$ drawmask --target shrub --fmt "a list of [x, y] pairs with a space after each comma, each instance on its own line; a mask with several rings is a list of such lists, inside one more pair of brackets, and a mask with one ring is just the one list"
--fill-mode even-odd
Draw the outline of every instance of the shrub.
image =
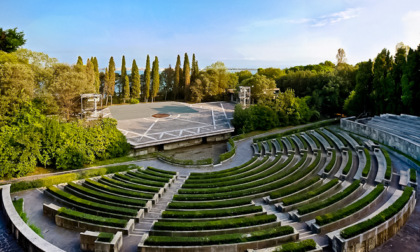
[[224, 161], [230, 158], [234, 155], [236, 151], [236, 147], [233, 148], [229, 151], [225, 153], [220, 154], [219, 157], [220, 162]]
[[308, 192], [302, 194], [290, 196], [283, 199], [282, 201], [285, 206], [291, 205], [314, 197], [323, 193], [330, 189], [334, 186], [338, 184], [339, 181], [338, 178], [335, 178], [326, 183], [318, 188]]
[[362, 174], [363, 177], [367, 177], [370, 171], [371, 165], [371, 157], [369, 152], [367, 148], [364, 148], [364, 152], [366, 157], [366, 163], [364, 168]]
[[128, 221], [123, 219], [109, 218], [88, 214], [63, 207], [61, 207], [58, 211], [58, 215], [72, 219], [85, 222], [101, 225], [107, 226], [118, 227], [124, 228], [127, 224]]
[[315, 219], [317, 224], [321, 226], [344, 218], [351, 215], [356, 212], [360, 210], [366, 206], [371, 203], [381, 194], [384, 189], [384, 185], [382, 184], [378, 184], [368, 195], [349, 205], [334, 212], [325, 214], [320, 216], [317, 216]]
[[100, 203], [98, 203], [83, 199], [63, 191], [53, 186], [51, 186], [47, 188], [47, 190], [54, 195], [67, 201], [71, 202], [76, 205], [80, 205], [93, 209], [108, 212], [125, 215], [128, 216], [136, 216], [137, 214], [137, 210], [124, 208], [122, 207], [111, 206]]
[[149, 170], [150, 170], [161, 173], [168, 174], [174, 176], [172, 175], [176, 175], [177, 172], [173, 171], [170, 171], [159, 169], [152, 167], [150, 167], [150, 166], [146, 168]]
[[[91, 185], [95, 187], [95, 188], [99, 188], [103, 190], [117, 194], [119, 194], [134, 197], [145, 199], [152, 199], [154, 196], [154, 194], [149, 193], [145, 193], [131, 190], [121, 189], [123, 188], [114, 187], [101, 183], [98, 182], [90, 179], [86, 179], [85, 182], [86, 183]], [[144, 206], [146, 202], [145, 201], [143, 206]], [[104, 178], [103, 176], [101, 179]]]
[[125, 188], [129, 188], [138, 191], [152, 192], [156, 193], [159, 192], [160, 189], [158, 187], [154, 187], [146, 186], [138, 184], [122, 182], [122, 181], [114, 179], [112, 179], [106, 176], [102, 176], [100, 180], [98, 181], [104, 181], [109, 183], [110, 184], [116, 185]]
[[321, 201], [316, 202], [308, 204], [297, 209], [299, 214], [303, 215], [323, 208], [332, 204], [346, 197], [354, 191], [359, 187], [360, 182], [359, 180], [355, 180], [351, 185], [342, 191], [328, 198]]
[[410, 168], [410, 181], [414, 183], [418, 182], [417, 181], [417, 177], [416, 170], [414, 168]]
[[209, 236], [197, 237], [181, 237], [159, 236], [149, 236], [145, 242], [145, 245], [170, 246], [201, 246], [208, 245], [227, 244], [248, 242], [253, 241], [260, 240], [292, 234], [294, 231], [293, 227], [287, 226], [278, 227], [247, 233], [226, 234]]
[[187, 211], [178, 211], [166, 210], [162, 212], [162, 217], [165, 218], [183, 218], [181, 219], [188, 218], [209, 218], [220, 217], [231, 216], [261, 212], [263, 210], [261, 206], [242, 206], [240, 207], [224, 209], [209, 210]]
[[305, 240], [296, 242], [292, 242], [284, 244], [279, 247], [274, 251], [278, 252], [304, 252], [316, 249], [317, 244], [316, 243], [313, 239], [307, 239], [309, 240]]
[[392, 166], [391, 159], [388, 152], [385, 149], [381, 148], [382, 151], [385, 157], [386, 161], [386, 166], [385, 179], [390, 180], [392, 172]]
[[196, 165], [208, 165], [213, 164], [213, 159], [211, 158], [206, 158], [208, 159], [204, 159], [198, 160], [196, 161]]
[[159, 221], [154, 224], [153, 229], [158, 230], [184, 231], [205, 230], [227, 229], [230, 228], [246, 227], [250, 226], [261, 225], [267, 223], [275, 222], [277, 219], [276, 215], [260, 215], [249, 217], [243, 217], [237, 218], [216, 220], [195, 222], [180, 222], [178, 221], [174, 222], [172, 221], [168, 222], [163, 220]]
[[352, 159], [352, 154], [353, 154], [351, 150], [349, 149], [347, 153], [348, 153], [348, 161], [344, 169], [343, 170], [343, 174], [346, 174], [344, 175], [348, 174], [348, 173], [350, 170], [351, 169], [353, 160]]
[[399, 212], [407, 203], [412, 195], [413, 189], [412, 187], [405, 187], [403, 194], [390, 206], [386, 209], [371, 219], [369, 219], [346, 228], [340, 232], [341, 237], [345, 239], [351, 238], [377, 226], [381, 224]]
[[192, 160], [183, 160], [172, 158], [174, 157], [167, 156], [161, 153], [158, 153], [158, 158], [168, 162], [171, 163], [181, 165], [194, 165], [194, 161]]
[[224, 200], [222, 201], [194, 202], [176, 202], [172, 201], [172, 202], [168, 204], [168, 209], [206, 209], [221, 208], [237, 206], [246, 205], [251, 204], [251, 198], [245, 198], [243, 199]]
[[98, 241], [103, 242], [109, 242], [107, 243], [111, 242], [114, 237], [114, 234], [112, 233], [101, 232], [101, 234], [100, 232], [97, 238]]
[[298, 134], [296, 134], [296, 135], [303, 144], [304, 148], [304, 149], [308, 150], [308, 144], [304, 138]]
[[333, 142], [328, 136], [319, 129], [314, 130], [323, 137], [329, 144], [331, 148], [334, 148], [335, 144]]
[[146, 203], [146, 201], [142, 200], [128, 198], [104, 193], [84, 187], [75, 183], [71, 182], [69, 182], [67, 186], [81, 193], [95, 197], [101, 199], [119, 203], [124, 204], [142, 207], [144, 207]]
[[228, 169], [215, 172], [199, 173], [193, 173], [195, 172], [190, 173], [189, 180], [198, 179], [206, 179], [218, 177], [222, 177], [226, 176], [225, 174], [237, 171], [244, 167], [246, 167], [255, 161], [258, 157], [253, 156], [250, 160], [243, 164], [239, 166], [238, 166]]
[[133, 104], [138, 104], [139, 102], [139, 100], [134, 98], [131, 98], [128, 102], [128, 103]]
[[306, 180], [296, 185], [292, 185], [288, 187], [283, 188], [274, 192], [270, 193], [270, 198], [272, 199], [276, 199], [299, 191], [310, 186], [318, 181], [319, 181], [320, 177], [319, 176], [315, 176], [308, 180]]
[[324, 171], [327, 173], [329, 173], [335, 164], [336, 160], [336, 150], [334, 150], [336, 149], [332, 150], [332, 157], [330, 161], [326, 167], [325, 167]]
[[173, 178], [173, 175], [163, 173], [159, 172], [157, 172], [148, 168], [144, 170], [141, 170], [142, 172], [151, 176], [155, 176], [157, 177], [169, 179], [168, 180]]
[[128, 171], [127, 174], [140, 178], [153, 181], [160, 182], [168, 183], [170, 179], [169, 178], [165, 178], [153, 176], [150, 175], [145, 173], [140, 169], [138, 169], [137, 172], [134, 172]]
[[17, 212], [21, 218], [36, 234], [42, 238], [43, 238], [42, 232], [40, 228], [35, 225], [30, 223], [26, 213], [23, 209], [23, 202], [24, 202], [23, 198], [19, 198], [21, 199], [15, 200], [12, 202]]
[[[117, 173], [113, 176], [116, 178], [117, 178], [121, 179], [125, 181], [129, 181], [135, 183], [139, 185], [144, 185], [158, 187], [163, 187], [165, 186], [165, 182], [153, 181], [149, 180], [142, 174], [137, 173], [129, 171], [126, 173], [133, 176], [133, 177]], [[103, 179], [106, 179], [104, 176]], [[125, 183], [128, 184], [130, 183]]]

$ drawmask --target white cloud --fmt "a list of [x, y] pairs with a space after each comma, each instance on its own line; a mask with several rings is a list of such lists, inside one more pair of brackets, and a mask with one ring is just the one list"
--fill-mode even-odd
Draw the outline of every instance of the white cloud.
[[348, 8], [346, 10], [325, 15], [316, 18], [308, 19], [306, 18], [293, 20], [289, 20], [289, 23], [303, 24], [304, 23], [308, 24], [313, 27], [322, 27], [328, 25], [334, 24], [342, 21], [352, 19], [358, 17], [360, 13], [361, 9], [359, 8]]

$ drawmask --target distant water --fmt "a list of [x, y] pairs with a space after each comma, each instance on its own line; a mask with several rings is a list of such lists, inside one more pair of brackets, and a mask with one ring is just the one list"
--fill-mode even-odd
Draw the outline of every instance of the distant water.
[[[243, 70], [236, 70], [230, 69], [232, 70], [228, 70], [228, 72], [235, 73]], [[253, 69], [249, 70], [247, 71], [249, 71], [253, 74], [257, 73], [257, 70]], [[144, 73], [144, 71], [143, 70], [139, 70], [139, 72], [142, 76]], [[115, 71], [115, 73], [121, 74], [121, 72], [122, 71], [119, 70]], [[127, 72], [128, 76], [129, 74], [130, 76], [131, 72], [129, 69]], [[161, 70], [160, 72], [162, 72]]]
[[11, 234], [7, 232], [5, 220], [3, 214], [4, 213], [0, 211], [0, 251], [3, 252], [21, 252], [23, 251], [17, 243], [16, 241]]

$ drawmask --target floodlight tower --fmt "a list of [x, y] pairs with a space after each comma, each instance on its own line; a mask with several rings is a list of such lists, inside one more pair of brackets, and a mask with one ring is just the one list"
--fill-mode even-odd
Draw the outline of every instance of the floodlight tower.
[[251, 87], [247, 86], [240, 86], [239, 89], [239, 95], [240, 103], [244, 109], [250, 106], [251, 98]]

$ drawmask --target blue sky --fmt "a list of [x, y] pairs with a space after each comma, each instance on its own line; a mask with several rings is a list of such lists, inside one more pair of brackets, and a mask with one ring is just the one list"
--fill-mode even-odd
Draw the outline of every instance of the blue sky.
[[348, 0], [344, 1], [330, 0], [281, 0], [271, 1], [267, 0], [253, 1], [240, 0], [220, 1], [140, 1], [92, 1], [37, 1], [21, 0], [17, 1], [1, 0], [0, 27], [24, 30], [27, 41], [25, 48], [46, 53], [62, 62], [74, 64], [80, 54], [84, 60], [92, 55], [98, 58], [100, 67], [106, 67], [110, 56], [114, 57], [118, 68], [121, 63], [121, 56], [125, 55], [129, 68], [134, 58], [140, 67], [144, 67], [147, 54], [159, 57], [160, 67], [174, 66], [177, 54], [196, 53], [200, 69], [217, 61], [222, 61], [229, 67], [287, 67], [296, 65], [315, 64], [328, 60], [335, 62], [335, 58], [338, 48], [344, 48], [347, 54], [348, 62], [352, 64], [375, 57], [384, 47], [394, 53], [397, 42], [402, 42], [414, 48], [420, 43], [420, 0]]

